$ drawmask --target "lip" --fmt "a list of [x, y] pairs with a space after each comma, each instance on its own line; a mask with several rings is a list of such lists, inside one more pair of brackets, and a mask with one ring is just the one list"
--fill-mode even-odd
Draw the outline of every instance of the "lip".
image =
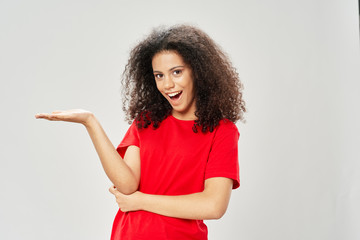
[[[170, 105], [178, 105], [180, 100], [181, 100], [183, 95], [183, 91], [181, 89], [180, 91], [176, 91], [169, 93], [165, 93], [169, 102], [172, 104]], [[181, 92], [180, 96], [178, 96], [180, 97], [176, 99], [172, 99], [169, 95], [170, 94], [178, 93]]]
[[164, 93], [170, 97], [170, 95], [174, 95], [174, 96], [183, 91], [181, 90], [177, 91], [175, 91], [166, 93]]

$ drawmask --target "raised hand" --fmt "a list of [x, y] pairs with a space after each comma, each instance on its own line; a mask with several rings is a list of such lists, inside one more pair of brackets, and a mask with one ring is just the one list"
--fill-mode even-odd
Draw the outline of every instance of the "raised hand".
[[34, 115], [38, 119], [44, 119], [52, 121], [65, 121], [83, 124], [86, 128], [98, 154], [105, 172], [112, 183], [116, 186], [118, 190], [125, 194], [129, 194], [133, 193], [138, 189], [140, 176], [140, 151], [138, 147], [134, 146], [129, 147], [123, 160], [107, 136], [100, 124], [95, 117], [94, 114], [88, 111], [79, 109], [71, 109], [73, 110], [59, 111], [55, 111], [51, 113], [41, 113]]
[[90, 119], [94, 117], [93, 113], [90, 112], [85, 110], [79, 109], [71, 109], [73, 110], [58, 111], [54, 111], [51, 113], [39, 113], [35, 115], [35, 118], [40, 119], [44, 119], [52, 121], [65, 121], [69, 122], [80, 123], [86, 126], [90, 120]]

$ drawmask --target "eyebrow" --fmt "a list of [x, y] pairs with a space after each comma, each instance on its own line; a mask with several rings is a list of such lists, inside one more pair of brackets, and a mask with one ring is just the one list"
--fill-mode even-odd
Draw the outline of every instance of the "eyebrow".
[[[169, 69], [169, 71], [171, 71], [177, 68], [182, 67], [186, 67], [182, 65], [178, 65], [180, 66], [176, 66]], [[156, 72], [161, 73], [161, 71], [155, 70], [152, 72], [155, 73]]]

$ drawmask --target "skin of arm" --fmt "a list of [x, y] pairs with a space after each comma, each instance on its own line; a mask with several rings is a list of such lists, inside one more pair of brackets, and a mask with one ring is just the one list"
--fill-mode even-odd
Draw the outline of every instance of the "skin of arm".
[[140, 176], [140, 149], [136, 146], [129, 146], [125, 154], [124, 159], [118, 154], [99, 122], [92, 113], [84, 110], [74, 109], [76, 110], [60, 111], [56, 111], [49, 114], [45, 113], [38, 114], [34, 117], [45, 119], [52, 121], [63, 121], [79, 123], [83, 124], [86, 128], [96, 150], [105, 172], [110, 180], [122, 194], [129, 194], [133, 193], [138, 189]]
[[100, 159], [105, 172], [110, 180], [115, 185], [117, 189], [124, 194], [129, 194], [133, 193], [138, 189], [140, 176], [140, 151], [139, 147], [135, 146], [129, 146], [125, 154], [124, 159], [122, 159], [108, 138], [106, 134], [100, 124], [95, 117], [92, 117], [88, 124], [85, 126], [92, 140], [94, 146]]
[[185, 195], [174, 196], [156, 195], [145, 194], [138, 191], [130, 195], [125, 195], [121, 193], [113, 186], [109, 190], [116, 198], [116, 200], [121, 211], [125, 212], [143, 210], [166, 216], [187, 219], [196, 219], [200, 220], [217, 219], [221, 218], [225, 213], [229, 202], [233, 183], [232, 179], [220, 177], [205, 179], [205, 187], [202, 192]]

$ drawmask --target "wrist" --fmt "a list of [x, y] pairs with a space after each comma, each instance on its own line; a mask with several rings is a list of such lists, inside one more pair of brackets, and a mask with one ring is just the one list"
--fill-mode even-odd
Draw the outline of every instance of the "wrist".
[[86, 119], [83, 123], [83, 124], [87, 129], [91, 128], [95, 125], [97, 124], [97, 120], [94, 114], [93, 113], [89, 113], [88, 117]]
[[145, 207], [146, 198], [146, 194], [143, 193], [139, 191], [138, 191], [134, 193], [135, 195], [135, 200], [134, 202], [136, 205], [137, 210], [146, 210]]

